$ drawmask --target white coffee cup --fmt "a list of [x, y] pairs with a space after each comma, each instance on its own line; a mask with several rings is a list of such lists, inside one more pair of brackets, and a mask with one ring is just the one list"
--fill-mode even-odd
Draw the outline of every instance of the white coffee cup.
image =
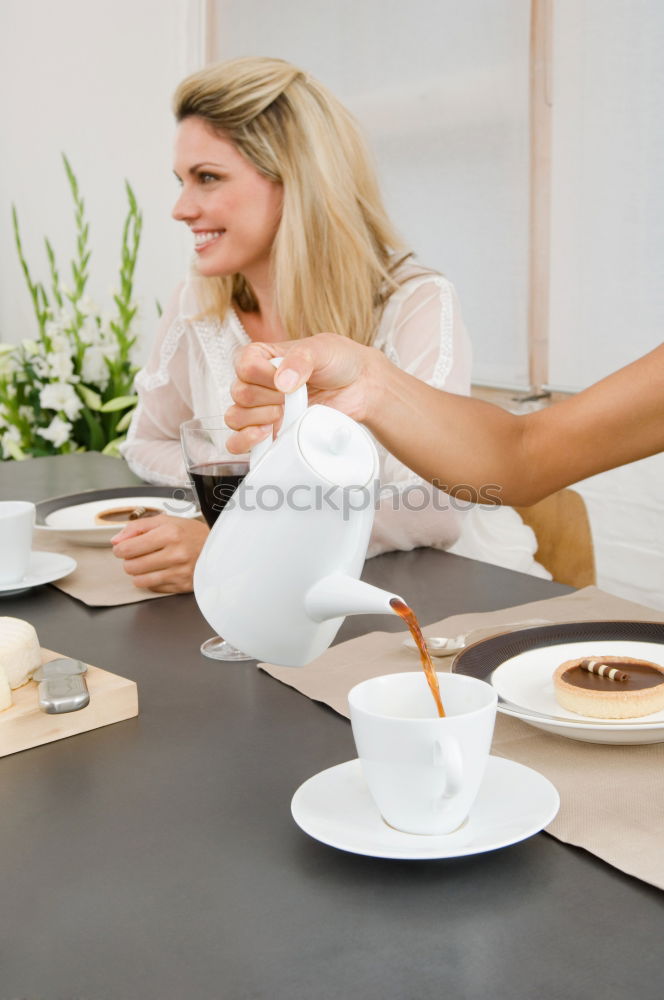
[[410, 672], [372, 678], [355, 686], [348, 695], [353, 735], [368, 788], [385, 822], [400, 831], [417, 834], [446, 834], [454, 831], [465, 821], [480, 789], [489, 754], [496, 714], [497, 693], [488, 683], [459, 674], [437, 673], [445, 715], [439, 718], [424, 673]]
[[0, 501], [0, 585], [18, 582], [25, 576], [28, 570], [31, 552], [33, 527], [35, 516], [35, 504], [25, 501]]

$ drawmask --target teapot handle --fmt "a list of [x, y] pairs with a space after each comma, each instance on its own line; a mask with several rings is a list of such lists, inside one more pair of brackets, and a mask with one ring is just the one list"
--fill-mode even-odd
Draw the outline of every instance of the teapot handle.
[[[279, 431], [279, 435], [300, 417], [306, 411], [308, 404], [308, 395], [305, 383], [293, 393], [285, 394], [285, 400], [284, 417]], [[249, 462], [251, 470], [258, 464], [273, 444], [273, 439], [269, 436], [253, 447], [250, 452]], [[284, 357], [270, 359], [273, 366], [278, 369]]]

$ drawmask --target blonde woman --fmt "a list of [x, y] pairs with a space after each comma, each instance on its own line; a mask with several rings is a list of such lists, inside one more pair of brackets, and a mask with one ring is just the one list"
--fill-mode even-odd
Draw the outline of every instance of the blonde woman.
[[[212, 66], [184, 80], [173, 98], [177, 124], [174, 169], [182, 189], [172, 214], [192, 231], [195, 255], [193, 271], [166, 310], [149, 362], [137, 379], [139, 402], [123, 453], [130, 467], [147, 482], [177, 486], [187, 482], [179, 441], [179, 424], [193, 416], [223, 414], [231, 404], [235, 353], [252, 342], [296, 340], [325, 331], [377, 348], [398, 367], [437, 388], [465, 394], [469, 391], [470, 349], [454, 290], [444, 277], [420, 266], [403, 250], [385, 212], [369, 157], [352, 116], [322, 85], [297, 68], [278, 59], [246, 58]], [[454, 508], [380, 446], [380, 483], [390, 488], [377, 513], [370, 553], [428, 545], [447, 548], [456, 541], [460, 530]], [[118, 534], [113, 548], [137, 586], [164, 592], [191, 590], [193, 566], [208, 532], [204, 525], [161, 516], [129, 527]]]

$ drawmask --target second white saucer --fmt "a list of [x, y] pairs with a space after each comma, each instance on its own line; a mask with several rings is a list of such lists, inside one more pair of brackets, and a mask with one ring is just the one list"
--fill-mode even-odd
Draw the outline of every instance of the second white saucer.
[[17, 581], [0, 585], [0, 597], [19, 593], [37, 586], [58, 580], [74, 571], [77, 566], [76, 560], [63, 554], [32, 550], [28, 571], [24, 577]]
[[489, 851], [508, 846], [534, 835], [551, 822], [560, 808], [558, 792], [548, 779], [537, 772], [518, 763], [491, 756], [480, 791], [467, 820], [460, 829], [451, 834], [435, 836], [412, 835], [395, 830], [384, 822], [368, 791], [359, 760], [352, 760], [324, 771], [307, 780], [296, 792], [291, 803], [291, 811], [296, 824], [310, 836], [332, 847], [367, 856], [406, 860], [455, 858]]

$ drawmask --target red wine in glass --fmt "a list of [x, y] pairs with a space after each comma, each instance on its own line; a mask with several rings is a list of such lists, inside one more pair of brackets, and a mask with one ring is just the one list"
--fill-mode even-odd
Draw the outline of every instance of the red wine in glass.
[[[180, 425], [180, 435], [185, 465], [200, 505], [201, 513], [211, 529], [249, 470], [248, 459], [231, 457], [224, 444], [230, 431], [221, 415], [210, 417], [194, 418]], [[253, 659], [219, 636], [214, 636], [203, 643], [200, 648], [202, 653], [209, 658], [228, 661]]]
[[190, 467], [188, 471], [197, 497], [202, 514], [209, 527], [213, 526], [219, 515], [233, 495], [248, 472], [248, 463], [233, 461], [213, 461]]

